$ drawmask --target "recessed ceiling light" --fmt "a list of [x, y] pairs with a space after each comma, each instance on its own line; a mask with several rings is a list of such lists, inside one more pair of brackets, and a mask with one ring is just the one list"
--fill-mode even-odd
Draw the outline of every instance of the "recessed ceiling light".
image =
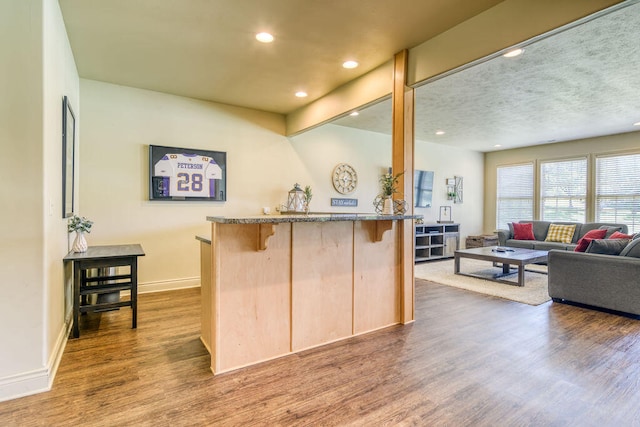
[[355, 68], [359, 65], [358, 62], [351, 60], [347, 60], [349, 61], [345, 61], [342, 66], [346, 69], [351, 69]]
[[634, 126], [640, 126], [640, 122], [637, 122], [632, 125]]
[[299, 91], [295, 93], [295, 96], [301, 98], [307, 97], [309, 95], [305, 92], [303, 91]]
[[494, 147], [497, 147], [495, 148], [500, 147], [503, 145], [499, 144], [495, 144]]
[[265, 32], [263, 32], [256, 34], [256, 36], [255, 36], [257, 40], [263, 43], [268, 43], [273, 42], [274, 38], [274, 36], [270, 34]]
[[444, 135], [445, 133], [445, 131], [439, 130], [434, 133], [437, 135]]
[[524, 52], [524, 49], [520, 48], [509, 51], [509, 52], [503, 54], [504, 57], [509, 58], [516, 57], [520, 55]]
[[359, 112], [357, 111], [352, 111], [354, 112], [350, 113], [350, 116], [358, 116], [359, 114]]

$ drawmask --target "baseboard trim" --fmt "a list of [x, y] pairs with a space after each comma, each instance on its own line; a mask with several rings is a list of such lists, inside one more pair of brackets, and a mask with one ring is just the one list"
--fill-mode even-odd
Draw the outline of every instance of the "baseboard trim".
[[34, 394], [41, 393], [51, 390], [56, 373], [60, 365], [71, 327], [71, 319], [67, 319], [61, 329], [46, 367], [2, 378], [0, 378], [0, 402], [16, 399]]
[[30, 395], [48, 391], [50, 390], [49, 369], [43, 368], [6, 377], [0, 379], [0, 402], [14, 399]]
[[200, 287], [200, 277], [193, 277], [187, 278], [169, 280], [152, 282], [140, 283], [138, 286], [138, 294], [157, 292]]
[[66, 345], [71, 326], [70, 318], [64, 324], [59, 334], [46, 367], [2, 378], [0, 378], [0, 402], [6, 401], [39, 393], [50, 391]]

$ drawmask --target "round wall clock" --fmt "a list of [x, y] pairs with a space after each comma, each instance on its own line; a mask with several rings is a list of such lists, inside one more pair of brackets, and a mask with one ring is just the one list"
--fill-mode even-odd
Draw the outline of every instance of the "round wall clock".
[[332, 180], [335, 190], [342, 194], [348, 194], [354, 191], [357, 185], [357, 174], [354, 168], [348, 164], [342, 163], [337, 165], [334, 169], [332, 176]]

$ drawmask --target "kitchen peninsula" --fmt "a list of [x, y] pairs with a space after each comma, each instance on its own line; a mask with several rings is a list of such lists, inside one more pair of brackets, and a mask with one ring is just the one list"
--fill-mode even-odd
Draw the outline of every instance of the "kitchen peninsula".
[[214, 375], [400, 323], [409, 323], [413, 318], [413, 250], [403, 256], [400, 247], [402, 235], [419, 215], [331, 214], [306, 215], [273, 215], [242, 217], [206, 217], [211, 223], [211, 238], [198, 236], [201, 248], [202, 320], [202, 340], [211, 355], [211, 368]]

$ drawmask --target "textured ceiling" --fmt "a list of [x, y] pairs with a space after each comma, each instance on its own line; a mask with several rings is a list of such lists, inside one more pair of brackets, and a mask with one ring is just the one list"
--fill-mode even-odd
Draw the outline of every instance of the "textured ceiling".
[[[415, 128], [416, 139], [487, 152], [511, 148], [628, 132], [640, 130], [634, 123], [640, 122], [640, 3], [636, 3], [538, 41], [527, 46], [523, 55], [510, 59], [499, 56], [416, 88]], [[387, 100], [360, 112], [360, 116], [340, 118], [336, 123], [391, 135], [391, 102]], [[445, 130], [445, 135], [435, 136], [436, 130]]]
[[[80, 77], [278, 113], [289, 113], [391, 59], [395, 53], [414, 46], [501, 2], [503, 0], [401, 0], [59, 0]], [[267, 45], [256, 42], [253, 35], [262, 30], [275, 34], [275, 42]], [[359, 60], [361, 66], [353, 70], [345, 70], [340, 65], [347, 59]], [[292, 95], [299, 90], [305, 90], [310, 96], [302, 100]]]

